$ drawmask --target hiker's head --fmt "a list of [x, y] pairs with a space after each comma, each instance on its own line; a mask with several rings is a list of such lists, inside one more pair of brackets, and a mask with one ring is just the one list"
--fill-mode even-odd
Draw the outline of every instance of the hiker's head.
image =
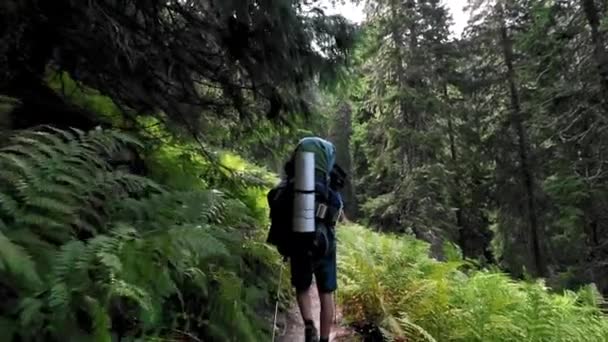
[[287, 178], [291, 178], [293, 177], [295, 172], [294, 169], [294, 161], [293, 156], [291, 156], [284, 166], [284, 173]]

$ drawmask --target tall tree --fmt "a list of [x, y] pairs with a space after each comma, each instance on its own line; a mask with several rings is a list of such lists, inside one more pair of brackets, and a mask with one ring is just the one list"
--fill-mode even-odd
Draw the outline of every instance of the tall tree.
[[510, 101], [511, 112], [510, 121], [514, 128], [517, 135], [517, 140], [519, 160], [519, 167], [523, 184], [525, 188], [525, 197], [527, 208], [526, 212], [528, 221], [529, 235], [530, 254], [533, 258], [533, 274], [540, 276], [547, 276], [547, 267], [541, 247], [540, 234], [540, 227], [538, 220], [536, 185], [536, 181], [530, 156], [530, 147], [529, 138], [526, 127], [524, 125], [524, 119], [514, 66], [514, 62], [512, 41], [508, 31], [503, 4], [499, 2], [496, 7], [500, 28], [500, 42], [506, 67], [506, 80], [508, 84]]
[[353, 220], [357, 218], [358, 214], [358, 210], [353, 179], [353, 171], [351, 149], [352, 123], [352, 106], [347, 100], [338, 100], [334, 109], [335, 113], [331, 122], [329, 136], [336, 146], [337, 150], [336, 161], [344, 170], [348, 176], [343, 192], [343, 197], [345, 204], [344, 210], [347, 218]]
[[606, 49], [603, 33], [600, 29], [600, 17], [598, 9], [594, 0], [581, 0], [582, 5], [591, 30], [591, 38], [594, 50], [594, 60], [597, 66], [599, 83], [600, 83], [601, 93], [602, 98], [601, 100], [604, 105], [604, 109], [608, 116], [608, 53]]
[[595, 60], [595, 45], [581, 1], [537, 1], [525, 11], [526, 29], [517, 33], [515, 40], [521, 55], [525, 55], [526, 63], [520, 63], [518, 71], [526, 96], [522, 97], [522, 103], [534, 113], [529, 120], [530, 141], [536, 144], [535, 155], [538, 184], [545, 194], [541, 193], [539, 201], [539, 217], [546, 226], [544, 242], [549, 246], [548, 262], [555, 285], [571, 287], [594, 281], [605, 293], [607, 287], [605, 279], [606, 268], [601, 266], [607, 255], [598, 233], [606, 230], [606, 219], [602, 209], [606, 202], [606, 176], [604, 171], [606, 146], [605, 119], [605, 110], [597, 64], [586, 62]]
[[445, 132], [443, 127], [434, 124], [440, 115], [438, 108], [442, 107], [445, 80], [440, 68], [449, 34], [449, 17], [443, 5], [434, 0], [380, 1], [367, 1], [366, 8], [369, 20], [364, 45], [361, 49], [361, 83], [359, 99], [356, 103], [355, 149], [364, 149], [369, 168], [360, 179], [358, 188], [363, 196], [362, 209], [382, 229], [397, 231], [411, 231], [419, 237], [432, 243], [434, 255], [440, 255], [444, 239], [455, 234], [454, 217], [449, 208], [450, 197], [445, 190], [450, 179], [445, 172], [446, 155], [441, 137]]

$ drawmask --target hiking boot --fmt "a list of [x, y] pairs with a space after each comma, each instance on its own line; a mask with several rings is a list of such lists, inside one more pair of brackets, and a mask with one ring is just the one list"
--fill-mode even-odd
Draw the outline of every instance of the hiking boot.
[[307, 322], [305, 325], [305, 342], [319, 342], [319, 340], [318, 333], [316, 328], [312, 322]]

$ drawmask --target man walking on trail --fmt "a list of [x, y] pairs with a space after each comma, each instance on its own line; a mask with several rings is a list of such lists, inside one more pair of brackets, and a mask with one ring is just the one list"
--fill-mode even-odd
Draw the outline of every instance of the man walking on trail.
[[[269, 242], [276, 245], [283, 256], [290, 259], [291, 277], [291, 284], [295, 288], [297, 300], [305, 325], [305, 342], [328, 342], [334, 317], [334, 303], [333, 294], [337, 287], [336, 243], [335, 226], [342, 211], [343, 205], [341, 197], [338, 191], [342, 187], [345, 174], [335, 162], [336, 149], [332, 143], [318, 137], [303, 138], [298, 144], [293, 156], [285, 166], [286, 179], [268, 194], [271, 214], [271, 230], [269, 234]], [[317, 206], [315, 212], [315, 237], [311, 247], [296, 234], [282, 233], [290, 231], [284, 226], [291, 226], [290, 218], [285, 217], [293, 214], [289, 207], [293, 205], [286, 197], [282, 198], [281, 192], [289, 193], [289, 185], [295, 171], [294, 156], [299, 152], [314, 152], [315, 201]], [[313, 274], [318, 291], [321, 309], [320, 316], [320, 335], [313, 321], [312, 304], [312, 294]], [[292, 241], [282, 244], [281, 239], [289, 240], [290, 236]], [[319, 205], [325, 208], [319, 211]]]
[[[291, 281], [296, 290], [297, 301], [305, 324], [305, 342], [313, 341], [328, 342], [334, 317], [334, 306], [333, 293], [337, 288], [337, 276], [335, 230], [335, 222], [333, 225], [319, 228], [325, 228], [327, 232], [328, 253], [316, 259], [307, 255], [299, 254], [292, 256], [290, 265], [292, 277]], [[304, 139], [298, 144], [297, 151], [315, 152], [315, 156], [320, 156], [315, 159], [315, 177], [316, 181], [326, 182], [326, 186], [329, 187], [330, 175], [324, 170], [332, 170], [335, 163], [335, 145], [323, 139], [314, 137]], [[312, 284], [313, 274], [314, 274], [319, 295], [321, 309], [320, 318], [320, 340], [318, 340], [317, 331], [314, 324], [312, 310]], [[340, 202], [340, 210], [342, 205], [338, 192], [336, 191], [337, 198]], [[318, 222], [317, 225], [327, 225], [323, 222]]]

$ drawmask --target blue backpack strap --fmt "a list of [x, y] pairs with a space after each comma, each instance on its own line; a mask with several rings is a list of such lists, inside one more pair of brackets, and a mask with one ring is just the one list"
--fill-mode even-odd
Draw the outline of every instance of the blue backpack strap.
[[315, 187], [317, 194], [316, 201], [317, 208], [316, 212], [318, 220], [331, 227], [335, 226], [339, 217], [340, 213], [343, 208], [343, 202], [340, 193], [330, 188], [327, 183], [317, 182]]
[[335, 191], [330, 188], [329, 191], [329, 203], [330, 210], [329, 215], [330, 213], [329, 221], [332, 227], [336, 224], [343, 209], [344, 205], [341, 195], [338, 191]]

